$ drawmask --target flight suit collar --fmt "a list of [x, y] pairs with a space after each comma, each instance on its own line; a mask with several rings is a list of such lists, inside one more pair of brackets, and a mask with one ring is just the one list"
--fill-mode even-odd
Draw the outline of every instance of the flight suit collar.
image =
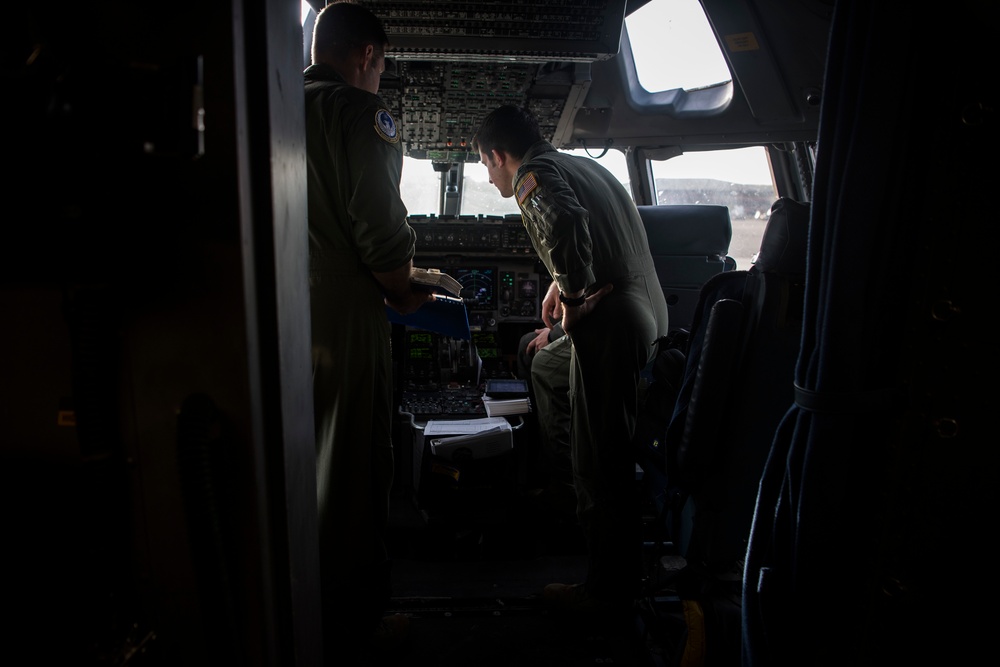
[[526, 152], [522, 160], [522, 169], [524, 164], [528, 162], [532, 159], [543, 153], [556, 151], [556, 149], [547, 141], [543, 139], [530, 146]]
[[320, 81], [329, 81], [342, 83], [346, 83], [343, 77], [331, 67], [322, 63], [316, 63], [311, 65], [304, 70], [304, 75], [307, 80]]

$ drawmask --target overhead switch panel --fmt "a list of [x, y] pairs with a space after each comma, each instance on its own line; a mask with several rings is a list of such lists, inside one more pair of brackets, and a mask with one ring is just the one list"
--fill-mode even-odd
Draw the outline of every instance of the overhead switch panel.
[[392, 46], [393, 56], [398, 59], [491, 60], [507, 58], [520, 63], [561, 61], [566, 62], [590, 62], [606, 59], [618, 54], [624, 19], [625, 0], [557, 0], [541, 3], [525, 0], [506, 1], [484, 0], [468, 0], [464, 2], [441, 2], [437, 0], [398, 0], [384, 1], [369, 0], [362, 2], [381, 18]]

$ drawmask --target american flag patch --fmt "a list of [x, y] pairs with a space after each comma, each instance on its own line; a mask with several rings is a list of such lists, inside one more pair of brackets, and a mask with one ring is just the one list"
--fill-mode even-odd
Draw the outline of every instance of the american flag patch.
[[518, 205], [522, 204], [525, 200], [537, 186], [537, 181], [533, 172], [529, 172], [527, 176], [522, 181], [517, 192]]

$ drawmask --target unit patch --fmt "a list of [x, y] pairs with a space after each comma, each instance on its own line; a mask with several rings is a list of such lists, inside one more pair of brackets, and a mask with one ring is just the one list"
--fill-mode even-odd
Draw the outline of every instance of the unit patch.
[[520, 206], [525, 200], [537, 187], [537, 181], [534, 172], [529, 172], [525, 178], [521, 182], [516, 194], [518, 203]]
[[375, 129], [381, 138], [390, 143], [397, 143], [399, 139], [397, 128], [393, 118], [389, 112], [385, 109], [381, 109], [376, 112], [375, 119]]

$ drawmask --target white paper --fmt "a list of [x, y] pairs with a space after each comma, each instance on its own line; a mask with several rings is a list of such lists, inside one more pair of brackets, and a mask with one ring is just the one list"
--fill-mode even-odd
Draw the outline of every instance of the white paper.
[[426, 424], [423, 431], [425, 437], [430, 437], [446, 435], [455, 435], [474, 434], [493, 429], [512, 430], [509, 422], [503, 417], [490, 417], [474, 419], [462, 420], [429, 420]]
[[493, 417], [493, 415], [510, 415], [531, 413], [530, 399], [526, 398], [502, 399], [494, 399], [484, 396], [483, 401], [484, 408], [488, 416]]

